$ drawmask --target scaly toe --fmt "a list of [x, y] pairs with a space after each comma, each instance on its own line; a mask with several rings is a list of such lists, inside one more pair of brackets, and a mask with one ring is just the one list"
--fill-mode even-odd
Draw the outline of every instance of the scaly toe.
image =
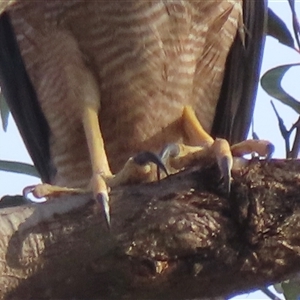
[[27, 199], [31, 201], [32, 201], [28, 196], [31, 194], [36, 198], [38, 199], [46, 197], [57, 197], [66, 194], [80, 194], [85, 193], [88, 191], [87, 190], [79, 188], [73, 188], [63, 187], [47, 184], [38, 184], [36, 185], [28, 186], [23, 189], [23, 196]]
[[268, 160], [271, 158], [275, 148], [273, 144], [268, 141], [264, 140], [259, 140], [249, 139], [251, 140], [246, 140], [232, 146], [231, 147], [232, 155], [241, 157], [242, 156], [248, 154], [257, 153], [260, 157], [264, 157]]

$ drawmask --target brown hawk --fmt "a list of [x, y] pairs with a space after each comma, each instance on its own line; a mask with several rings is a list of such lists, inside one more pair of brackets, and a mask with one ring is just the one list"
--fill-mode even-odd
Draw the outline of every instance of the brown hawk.
[[[44, 182], [64, 187], [85, 188], [90, 184], [96, 198], [107, 200], [107, 187], [124, 182], [126, 166], [122, 169], [128, 158], [142, 151], [158, 152], [169, 143], [182, 143], [186, 145], [211, 147], [217, 157], [227, 156], [227, 151], [220, 140], [214, 141], [206, 132], [212, 136], [225, 138], [232, 144], [245, 139], [252, 116], [264, 37], [265, 1], [242, 0], [184, 1], [161, 0], [109, 1], [68, 0], [36, 1], [13, 0], [0, 2], [1, 21], [0, 26], [0, 74], [1, 86], [29, 152]], [[237, 146], [236, 153], [244, 147]]]

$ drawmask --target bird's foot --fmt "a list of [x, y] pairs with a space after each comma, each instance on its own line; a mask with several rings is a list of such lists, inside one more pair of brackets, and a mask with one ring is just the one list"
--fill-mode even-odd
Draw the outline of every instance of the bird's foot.
[[[31, 200], [29, 197], [30, 193], [34, 198], [41, 199], [41, 198], [58, 197], [64, 195], [75, 195], [87, 193], [91, 191], [91, 189], [75, 188], [64, 187], [43, 183], [45, 184], [40, 184], [36, 185], [28, 186], [23, 189], [23, 195], [26, 199]], [[109, 200], [108, 195], [108, 189], [104, 179], [102, 175], [95, 174], [91, 181], [92, 189], [94, 196], [94, 198], [104, 212], [105, 213], [106, 221], [109, 226], [110, 223], [110, 217], [108, 201]]]
[[47, 184], [40, 184], [24, 188], [23, 192], [23, 196], [28, 199], [29, 194], [31, 194], [36, 198], [56, 197], [68, 194], [83, 194], [92, 191], [94, 198], [102, 211], [104, 211], [107, 224], [110, 226], [109, 192], [111, 188], [118, 186], [123, 185], [154, 181], [158, 179], [160, 175], [159, 169], [166, 175], [168, 174], [166, 169], [162, 161], [159, 156], [151, 152], [142, 152], [128, 159], [122, 170], [115, 175], [106, 175], [100, 172], [93, 175], [88, 188], [85, 189], [81, 188], [74, 188], [64, 187]]
[[108, 188], [103, 175], [101, 174], [95, 174], [91, 180], [90, 187], [85, 189], [83, 188], [74, 188], [57, 186], [44, 183], [25, 187], [23, 190], [23, 195], [26, 199], [31, 200], [29, 196], [31, 195], [37, 199], [53, 197], [57, 197], [65, 195], [73, 195], [84, 194], [93, 191], [94, 198], [101, 208], [105, 213], [106, 220], [109, 226], [110, 222], [110, 218], [108, 200], [109, 200], [108, 193]]
[[229, 143], [224, 139], [216, 138], [212, 144], [208, 144], [201, 147], [199, 146], [189, 146], [182, 144], [173, 144], [167, 145], [160, 155], [164, 163], [172, 173], [185, 168], [196, 164], [204, 160], [210, 160], [215, 159], [218, 165], [223, 183], [224, 189], [227, 194], [230, 194], [231, 180], [231, 172], [233, 165], [233, 157], [242, 157], [243, 155], [255, 153], [259, 156], [269, 159], [271, 157], [275, 147], [269, 141], [255, 140], [246, 140], [230, 147]]
[[181, 144], [175, 144], [167, 146], [162, 153], [162, 161], [168, 161], [169, 165], [176, 171], [188, 166], [197, 164], [202, 159], [216, 159], [224, 185], [225, 190], [229, 193], [231, 184], [231, 172], [233, 164], [233, 156], [238, 156], [240, 157], [246, 154], [256, 153], [260, 156], [270, 158], [275, 147], [268, 141], [254, 140], [246, 140], [230, 147], [229, 143], [223, 139], [214, 139], [204, 130], [197, 117], [192, 106], [186, 106], [183, 108], [182, 119], [183, 129], [188, 139], [188, 143], [196, 146], [188, 146]]
[[166, 165], [170, 170], [173, 173], [183, 169], [187, 167], [195, 165], [204, 160], [211, 160], [216, 159], [221, 173], [221, 177], [223, 180], [225, 188], [229, 193], [230, 189], [231, 174], [232, 164], [233, 160], [229, 145], [227, 141], [223, 139], [216, 139], [211, 145], [199, 146], [189, 146], [182, 144], [173, 144], [167, 145], [161, 154], [162, 159]]
[[100, 204], [102, 211], [104, 211], [106, 219], [108, 226], [110, 226], [110, 217], [109, 194], [110, 188], [123, 185], [134, 184], [145, 182], [149, 182], [157, 180], [157, 174], [160, 174], [159, 170], [161, 170], [167, 175], [167, 171], [159, 156], [151, 152], [140, 152], [135, 156], [128, 159], [124, 166], [122, 170], [116, 174], [111, 176], [107, 176], [96, 174], [92, 179], [92, 189], [94, 192], [94, 197], [99, 205]]

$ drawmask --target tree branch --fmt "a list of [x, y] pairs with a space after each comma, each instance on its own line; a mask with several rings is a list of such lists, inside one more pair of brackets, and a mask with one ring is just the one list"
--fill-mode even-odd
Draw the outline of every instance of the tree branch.
[[43, 204], [22, 206], [0, 210], [1, 217], [0, 240], [0, 297], [19, 299], [53, 298], [150, 299], [185, 299], [226, 296], [248, 291], [285, 279], [300, 269], [300, 162], [296, 160], [273, 160], [269, 162], [256, 160], [245, 162], [233, 171], [232, 191], [229, 199], [222, 196], [218, 170], [215, 165], [193, 168], [171, 176], [161, 182], [118, 188], [111, 193], [111, 230], [107, 229], [104, 216], [98, 211], [88, 195], [63, 197]]

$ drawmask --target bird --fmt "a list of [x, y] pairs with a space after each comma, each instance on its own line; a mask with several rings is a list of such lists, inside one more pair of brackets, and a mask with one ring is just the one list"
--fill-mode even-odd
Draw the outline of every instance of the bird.
[[254, 141], [245, 141], [252, 117], [264, 42], [264, 31], [266, 8], [265, 1], [240, 0], [184, 1], [163, 0], [107, 1], [69, 0], [33, 1], [7, 0], [0, 3], [0, 85], [28, 150], [43, 182], [69, 190], [82, 188], [93, 190], [94, 198], [101, 204], [109, 223], [109, 188], [124, 183], [147, 180], [147, 162], [153, 162], [165, 169], [153, 153], [161, 153], [165, 156], [173, 156], [174, 144], [177, 158], [193, 152], [201, 153], [204, 148], [216, 156], [224, 177], [230, 177], [233, 153], [256, 152], [263, 155], [267, 154], [271, 146], [267, 143], [260, 144]]

